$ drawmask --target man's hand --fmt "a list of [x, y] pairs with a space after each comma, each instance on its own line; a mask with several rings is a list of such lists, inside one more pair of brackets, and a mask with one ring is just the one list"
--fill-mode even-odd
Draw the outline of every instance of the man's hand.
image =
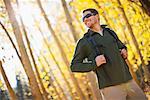
[[121, 54], [124, 59], [126, 59], [128, 56], [127, 50], [125, 49], [121, 49]]
[[96, 64], [98, 67], [103, 64], [106, 63], [106, 59], [105, 59], [104, 55], [100, 55], [95, 58]]

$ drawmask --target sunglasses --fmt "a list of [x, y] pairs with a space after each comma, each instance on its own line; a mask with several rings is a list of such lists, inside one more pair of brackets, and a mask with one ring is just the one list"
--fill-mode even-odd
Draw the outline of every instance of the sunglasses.
[[81, 19], [84, 21], [86, 17], [87, 18], [88, 18], [92, 16], [93, 16], [97, 15], [93, 13], [90, 13], [86, 15]]

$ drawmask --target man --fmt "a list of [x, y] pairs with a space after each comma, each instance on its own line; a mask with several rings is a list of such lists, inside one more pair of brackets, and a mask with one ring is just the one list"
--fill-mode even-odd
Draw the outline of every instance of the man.
[[[83, 11], [83, 21], [85, 25], [89, 28], [87, 33], [85, 33], [83, 37], [78, 41], [75, 52], [74, 56], [71, 63], [71, 70], [74, 72], [86, 72], [93, 71], [96, 73], [98, 80], [100, 90], [102, 97], [103, 100], [147, 100], [146, 97], [142, 91], [132, 78], [125, 60], [127, 57], [127, 49], [125, 45], [116, 37], [112, 33], [113, 31], [109, 29], [104, 27], [104, 26], [99, 24], [100, 21], [98, 11], [94, 9], [90, 8]], [[98, 52], [96, 52], [97, 47], [98, 48]]]

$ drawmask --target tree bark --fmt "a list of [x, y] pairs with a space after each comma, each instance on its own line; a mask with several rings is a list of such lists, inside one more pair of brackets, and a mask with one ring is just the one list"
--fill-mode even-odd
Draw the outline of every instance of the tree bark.
[[105, 16], [104, 11], [105, 11], [99, 4], [97, 0], [93, 0], [93, 1], [99, 9], [102, 9], [103, 11], [102, 15], [108, 26], [111, 27], [111, 25], [107, 17]]
[[[63, 96], [66, 100], [66, 97], [64, 93], [62, 88], [61, 88], [59, 83], [53, 73], [50, 67], [51, 67], [45, 56], [41, 53], [42, 59], [43, 57], [44, 62], [46, 62], [46, 63], [49, 68], [49, 72], [51, 72], [52, 76], [53, 76], [55, 81], [56, 81], [56, 83], [63, 94]], [[49, 77], [50, 81], [49, 81], [54, 89], [59, 99], [62, 100], [59, 98], [61, 98], [59, 94], [60, 94], [57, 90], [55, 86], [51, 80], [52, 80], [50, 76]], [[41, 60], [39, 58], [38, 60], [43, 67], [44, 71], [47, 72]]]
[[32, 94], [34, 99], [37, 100], [41, 100], [43, 99], [41, 93], [40, 94], [40, 89], [39, 89], [37, 81], [35, 77], [34, 72], [31, 65], [29, 58], [25, 49], [25, 46], [22, 38], [21, 31], [20, 31], [18, 23], [15, 16], [13, 8], [12, 8], [10, 0], [4, 0], [4, 3], [6, 7], [6, 11], [7, 10], [10, 21], [15, 35], [19, 48], [21, 55], [22, 60], [24, 67], [26, 73], [29, 80], [30, 85]]
[[[44, 39], [44, 34], [39, 26], [37, 24], [37, 28], [38, 28], [40, 32], [42, 37], [43, 37], [43, 41], [46, 46], [47, 47], [49, 51], [49, 55], [53, 54], [52, 53], [52, 51], [51, 51], [47, 41]], [[58, 81], [57, 81], [55, 76], [54, 75], [53, 73], [54, 78], [56, 82], [56, 83], [61, 91], [64, 99], [67, 100], [67, 99], [63, 90]], [[47, 72], [44, 65], [42, 63], [42, 62], [39, 58], [37, 54], [34, 52], [36, 56], [37, 57], [39, 62], [42, 67], [43, 65], [44, 73], [45, 72]], [[49, 67], [50, 71], [52, 72], [50, 67], [47, 61], [45, 61], [46, 59], [44, 61], [46, 62], [48, 67]], [[60, 68], [59, 64], [56, 62], [56, 65]], [[41, 54], [42, 57], [45, 58], [44, 55]], [[66, 75], [62, 74], [63, 77], [66, 77], [64, 76]], [[36, 22], [37, 22], [35, 19], [33, 20]], [[37, 43], [39, 42], [38, 40]], [[69, 85], [68, 83], [67, 85]], [[60, 69], [60, 71], [61, 71], [61, 70]], [[50, 76], [49, 75], [49, 77], [50, 77]], [[66, 80], [67, 80], [67, 79], [66, 78]], [[71, 87], [70, 86], [70, 88], [71, 88]]]
[[4, 70], [2, 64], [1, 60], [0, 62], [0, 71], [2, 75], [8, 90], [11, 98], [11, 100], [17, 100], [17, 97], [10, 84]]
[[150, 81], [150, 74], [146, 65], [145, 65], [143, 57], [141, 52], [139, 48], [139, 46], [134, 34], [131, 26], [128, 20], [124, 10], [120, 1], [121, 0], [117, 0], [117, 2], [120, 6], [119, 7], [120, 12], [121, 11], [123, 15], [123, 19], [124, 19], [130, 34], [132, 38], [132, 40], [136, 48], [136, 50], [139, 56], [142, 63], [142, 67], [144, 72], [144, 76], [146, 77], [144, 77], [149, 83]]
[[16, 52], [17, 55], [23, 67], [23, 63], [21, 59], [21, 56], [20, 56], [18, 51], [12, 39], [4, 25], [0, 22], [0, 24], [5, 32], [11, 43]]
[[140, 84], [140, 82], [139, 82], [135, 73], [132, 68], [132, 66], [129, 61], [130, 60], [126, 59], [126, 63], [128, 64], [130, 72], [133, 78], [140, 87], [141, 87]]
[[56, 35], [56, 34], [53, 29], [47, 16], [44, 10], [40, 1], [41, 0], [37, 0], [38, 5], [43, 15], [44, 19], [45, 19], [49, 29], [52, 35], [53, 36], [56, 43], [60, 51], [61, 56], [63, 59], [63, 60], [67, 67], [66, 67], [68, 70], [72, 80], [74, 84], [78, 94], [81, 99], [84, 100], [84, 98], [85, 98], [83, 93], [80, 87], [79, 86], [77, 81], [75, 77], [71, 71], [69, 67], [69, 65], [70, 65], [66, 55], [65, 56], [65, 51], [63, 49], [61, 45], [61, 43]]
[[39, 82], [39, 87], [41, 87], [43, 93], [42, 94], [42, 95], [44, 99], [44, 100], [48, 100], [48, 94], [45, 89], [41, 79], [40, 76], [40, 72], [39, 74], [38, 68], [35, 62], [35, 61], [32, 50], [30, 45], [30, 41], [29, 41], [25, 27], [21, 18], [21, 22], [24, 33], [27, 43], [27, 45], [29, 49], [32, 61], [33, 61], [33, 63], [37, 77], [37, 78]]
[[[19, 15], [22, 27], [25, 37], [25, 38], [27, 42], [27, 46], [28, 46], [31, 57], [31, 59], [32, 59], [35, 70], [37, 77], [37, 78], [39, 82], [39, 87], [41, 87], [43, 94], [42, 95], [44, 99], [44, 100], [48, 100], [48, 94], [45, 89], [41, 79], [40, 76], [40, 72], [39, 74], [38, 68], [35, 62], [35, 61], [32, 50], [31, 48], [29, 39], [27, 35], [27, 30], [26, 32], [25, 26], [22, 19], [21, 14], [20, 17]], [[20, 9], [20, 6], [18, 0], [16, 0], [18, 9]]]
[[96, 73], [90, 72], [86, 74], [88, 75], [87, 76], [91, 84], [90, 85], [91, 90], [93, 97], [92, 99], [95, 100], [102, 100], [100, 99], [101, 97], [99, 90], [98, 83], [97, 84], [97, 79], [94, 74]]
[[75, 42], [78, 40], [79, 36], [75, 29], [75, 27], [73, 25], [73, 21], [71, 16], [67, 7], [67, 5], [65, 0], [61, 0], [61, 3], [63, 7], [66, 17], [67, 22], [72, 33], [74, 39], [74, 43]]
[[[43, 41], [47, 48], [49, 52], [49, 55], [51, 55], [59, 70], [61, 74], [64, 79], [64, 80], [66, 83], [69, 89], [69, 93], [70, 91], [72, 98], [73, 96], [72, 89], [66, 77], [65, 76], [65, 75], [62, 71], [60, 65], [59, 66], [58, 62], [55, 57], [50, 48], [50, 45], [49, 45], [47, 40], [45, 39], [44, 38], [44, 34], [39, 26], [37, 26], [37, 27], [40, 32], [43, 39]], [[36, 19], [35, 22], [37, 22]]]
[[143, 8], [147, 14], [148, 15], [150, 16], [150, 0], [139, 0], [142, 5]]

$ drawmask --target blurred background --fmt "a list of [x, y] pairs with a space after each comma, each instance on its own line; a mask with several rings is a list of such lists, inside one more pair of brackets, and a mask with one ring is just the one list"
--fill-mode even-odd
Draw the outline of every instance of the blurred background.
[[150, 92], [150, 0], [0, 0], [0, 100], [100, 100], [100, 95], [95, 74], [93, 72], [83, 73], [72, 73], [70, 69], [70, 64], [75, 48], [77, 42], [84, 34], [88, 28], [83, 25], [82, 18], [82, 11], [87, 8], [94, 8], [98, 10], [100, 15], [100, 24], [105, 24], [116, 32], [122, 42], [125, 43], [128, 49], [128, 63], [131, 73], [133, 77], [143, 90], [149, 98]]

